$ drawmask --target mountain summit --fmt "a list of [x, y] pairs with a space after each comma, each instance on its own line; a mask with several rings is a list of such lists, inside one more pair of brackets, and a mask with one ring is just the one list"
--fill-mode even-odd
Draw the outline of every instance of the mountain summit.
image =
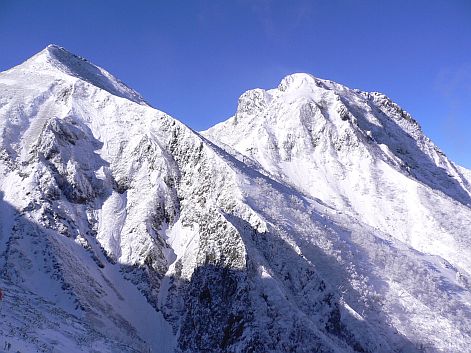
[[471, 343], [471, 205], [470, 171], [455, 165], [424, 135], [415, 119], [384, 95], [359, 91], [303, 73], [286, 76], [275, 90], [251, 90], [241, 95], [235, 116], [200, 134], [164, 113], [146, 105], [140, 95], [97, 66], [56, 46], [50, 46], [24, 63], [0, 74], [0, 284], [5, 297], [0, 303], [0, 334], [13, 351], [133, 352], [465, 352]]
[[28, 60], [22, 64], [12, 69], [16, 72], [21, 72], [30, 79], [38, 75], [41, 76], [69, 77], [79, 79], [107, 91], [113, 95], [125, 98], [137, 103], [145, 104], [144, 99], [136, 92], [128, 87], [105, 70], [93, 64], [84, 58], [71, 53], [59, 46], [51, 44]]

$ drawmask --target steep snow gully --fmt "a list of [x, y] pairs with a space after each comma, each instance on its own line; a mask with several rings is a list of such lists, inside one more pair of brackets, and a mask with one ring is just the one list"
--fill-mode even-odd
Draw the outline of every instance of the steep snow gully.
[[166, 114], [149, 106], [140, 95], [103, 69], [52, 44], [22, 64], [0, 74], [0, 286], [5, 296], [0, 302], [0, 350], [7, 352], [374, 352], [469, 352], [471, 333], [471, 171], [454, 164], [423, 133], [417, 121], [383, 94], [364, 92], [306, 74], [288, 75], [275, 90], [253, 89], [241, 95], [235, 116], [199, 134]]

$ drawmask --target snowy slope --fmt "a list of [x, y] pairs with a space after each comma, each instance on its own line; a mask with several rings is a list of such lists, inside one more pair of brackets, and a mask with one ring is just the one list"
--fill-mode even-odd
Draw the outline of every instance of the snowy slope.
[[454, 166], [421, 132], [414, 120], [383, 96], [352, 91], [337, 84], [298, 74], [285, 79], [276, 91], [251, 90], [241, 98], [236, 116], [201, 135], [145, 103], [141, 97], [104, 70], [56, 46], [50, 46], [21, 65], [0, 74], [0, 190], [1, 194], [0, 279], [6, 295], [1, 307], [0, 337], [22, 351], [199, 352], [463, 352], [471, 342], [471, 313], [469, 171]]

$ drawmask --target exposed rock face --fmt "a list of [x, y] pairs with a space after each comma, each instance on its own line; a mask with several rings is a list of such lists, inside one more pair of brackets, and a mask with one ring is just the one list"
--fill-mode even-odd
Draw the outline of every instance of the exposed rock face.
[[422, 132], [411, 116], [383, 95], [358, 91], [302, 73], [286, 77], [276, 90], [251, 90], [240, 97], [237, 115], [201, 134], [146, 104], [140, 96], [104, 70], [56, 46], [50, 46], [26, 62], [0, 75], [0, 100], [1, 286], [6, 294], [1, 309], [0, 333], [15, 349], [49, 351], [172, 352], [464, 352], [471, 342], [470, 269], [471, 190], [468, 170], [454, 165]]

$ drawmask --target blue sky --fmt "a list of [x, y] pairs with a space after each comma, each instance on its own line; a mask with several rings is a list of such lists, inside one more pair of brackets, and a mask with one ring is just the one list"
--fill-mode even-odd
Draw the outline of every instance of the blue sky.
[[51, 43], [58, 44], [106, 69], [143, 95], [149, 103], [179, 119], [196, 130], [202, 130], [234, 114], [239, 95], [250, 88], [274, 88], [285, 75], [295, 72], [308, 72], [318, 77], [334, 80], [353, 88], [383, 92], [412, 114], [429, 137], [454, 161], [471, 169], [471, 1], [398, 0], [393, 1], [331, 0], [309, 0], [272, 1], [268, 0], [134, 1], [55, 1], [0, 0], [0, 71], [16, 65]]

